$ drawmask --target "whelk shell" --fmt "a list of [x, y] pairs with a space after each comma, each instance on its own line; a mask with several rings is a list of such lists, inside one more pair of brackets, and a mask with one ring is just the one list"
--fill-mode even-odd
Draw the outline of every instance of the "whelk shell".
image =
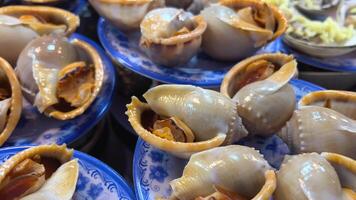
[[144, 17], [149, 11], [158, 7], [162, 7], [165, 3], [164, 0], [89, 0], [89, 1], [99, 14], [107, 19], [117, 27], [121, 30], [126, 31], [131, 31], [139, 28], [141, 22]]
[[42, 112], [51, 117], [62, 120], [71, 119], [83, 113], [91, 104], [95, 99], [99, 92], [102, 86], [104, 77], [103, 63], [98, 53], [92, 46], [81, 40], [74, 40], [70, 42], [64, 37], [58, 36], [43, 36], [32, 41], [23, 51], [20, 56], [15, 70], [22, 85], [22, 89], [27, 99], [32, 103]]
[[[230, 144], [237, 141], [241, 138], [246, 136], [247, 132], [243, 126], [239, 117], [236, 112], [236, 106], [233, 101], [217, 92], [188, 85], [161, 85], [151, 89], [143, 95], [148, 104], [140, 102], [136, 97], [132, 98], [131, 104], [127, 105], [128, 109], [126, 113], [132, 126], [138, 135], [144, 140], [157, 148], [164, 150], [180, 157], [187, 158], [193, 153], [198, 152], [225, 144]], [[186, 143], [166, 140], [151, 133], [147, 121], [154, 120], [152, 116], [147, 114], [152, 111], [160, 116], [167, 117], [176, 117], [190, 128], [194, 135], [196, 141]]]
[[160, 8], [149, 12], [143, 20], [140, 26], [142, 35], [140, 43], [141, 47], [152, 61], [167, 66], [174, 66], [188, 62], [197, 52], [201, 46], [202, 36], [207, 26], [207, 24], [201, 16], [194, 16], [190, 13], [185, 11], [173, 8]]
[[251, 199], [255, 200], [260, 199], [269, 199], [272, 195], [276, 187], [276, 179], [274, 171], [271, 168], [268, 163], [259, 152], [249, 147], [234, 145], [231, 146], [219, 147], [201, 152], [192, 155], [188, 163], [184, 169], [182, 177], [181, 177], [170, 182], [172, 189], [172, 198], [176, 198], [180, 200], [191, 200], [200, 197], [204, 197], [213, 194], [216, 188], [220, 193], [224, 193], [221, 189], [228, 191], [224, 195], [235, 194], [232, 196], [241, 196], [245, 199]]
[[295, 111], [292, 117], [287, 123], [277, 134], [289, 147], [293, 153], [314, 152], [332, 152], [344, 155], [354, 159], [356, 158], [356, 152], [354, 146], [354, 142], [356, 138], [355, 104], [356, 96], [356, 92], [332, 91], [317, 91], [309, 94], [301, 99], [299, 109]]
[[251, 57], [242, 61], [233, 67], [225, 76], [220, 89], [221, 93], [231, 98], [237, 102], [237, 110], [239, 115], [242, 119], [244, 125], [250, 134], [268, 136], [281, 129], [290, 118], [294, 111], [296, 102], [293, 88], [288, 83], [297, 73], [297, 64], [293, 57], [285, 54], [275, 53], [277, 54], [264, 54]]
[[79, 17], [67, 11], [61, 9], [43, 6], [6, 6], [0, 8], [0, 33], [2, 36], [0, 39], [0, 46], [12, 46], [11, 50], [4, 48], [0, 51], [0, 55], [12, 64], [15, 64], [20, 53], [27, 44], [32, 40], [44, 34], [59, 33], [68, 36], [74, 32], [79, 25]]
[[339, 165], [343, 167], [345, 171], [350, 173], [355, 183], [356, 173], [356, 161], [346, 157], [336, 154], [324, 153], [320, 155], [316, 153], [310, 153], [308, 154], [302, 154], [285, 158], [285, 159], [280, 169], [277, 173], [277, 187], [274, 195], [274, 199], [278, 200], [293, 199], [297, 200], [318, 199], [341, 199], [350, 200], [355, 198], [354, 188], [341, 188], [346, 186], [339, 179], [338, 173], [332, 165]]
[[[73, 151], [66, 148], [65, 144], [61, 146], [55, 145], [43, 145], [41, 146], [33, 147], [20, 152], [13, 156], [0, 166], [0, 193], [2, 198], [9, 199], [40, 200], [44, 199], [63, 200], [71, 199], [75, 191], [77, 181], [79, 173], [79, 166], [77, 160], [70, 161], [72, 157]], [[59, 184], [62, 187], [58, 187]]]
[[222, 0], [218, 3], [204, 9], [201, 13], [204, 18], [207, 22], [208, 26], [203, 36], [202, 46], [204, 51], [213, 58], [226, 61], [234, 61], [243, 59], [254, 54], [259, 49], [266, 44], [272, 41], [284, 33], [287, 27], [287, 20], [279, 10], [275, 7], [264, 3], [258, 0]]
[[0, 58], [0, 146], [4, 144], [11, 134], [15, 128], [20, 118], [22, 109], [22, 97], [21, 88], [18, 80], [12, 67], [2, 58]]

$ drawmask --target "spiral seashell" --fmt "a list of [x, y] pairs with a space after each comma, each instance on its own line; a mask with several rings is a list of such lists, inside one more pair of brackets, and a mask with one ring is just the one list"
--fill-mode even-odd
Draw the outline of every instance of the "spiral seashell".
[[79, 25], [79, 17], [67, 11], [61, 9], [43, 6], [6, 6], [0, 8], [0, 36], [1, 34], [0, 43], [1, 46], [12, 46], [11, 50], [4, 48], [0, 49], [0, 56], [9, 62], [14, 65], [20, 53], [30, 41], [43, 35], [55, 33], [58, 34], [63, 34], [68, 36], [74, 32]]
[[207, 29], [204, 34], [202, 44], [203, 51], [213, 58], [225, 61], [234, 61], [243, 59], [253, 55], [257, 51], [266, 44], [274, 40], [284, 33], [287, 27], [287, 20], [279, 10], [275, 7], [264, 3], [258, 0], [222, 0], [217, 4], [213, 4], [209, 7], [205, 8], [201, 13], [208, 25]]
[[344, 155], [354, 159], [356, 158], [356, 153], [353, 142], [356, 138], [356, 123], [355, 119], [349, 117], [354, 117], [356, 94], [355, 92], [333, 91], [320, 91], [311, 93], [302, 98], [299, 104], [302, 107], [295, 111], [292, 117], [282, 129], [277, 133], [288, 146], [293, 153], [314, 152], [332, 152]]
[[10, 136], [15, 128], [20, 118], [22, 109], [22, 97], [21, 88], [18, 80], [13, 69], [7, 61], [0, 57], [0, 146], [3, 145]]
[[281, 129], [290, 118], [294, 111], [296, 102], [293, 88], [288, 83], [297, 73], [297, 64], [292, 56], [276, 53], [278, 54], [264, 54], [251, 57], [240, 62], [231, 69], [224, 78], [223, 82], [220, 89], [221, 93], [231, 98], [237, 102], [237, 110], [239, 115], [242, 119], [244, 125], [250, 134], [269, 136]]
[[332, 164], [344, 167], [344, 170], [351, 174], [352, 179], [355, 181], [356, 177], [356, 161], [346, 157], [336, 154], [324, 153], [320, 155], [316, 153], [309, 153], [307, 154], [303, 154], [287, 157], [285, 159], [280, 169], [277, 173], [277, 187], [274, 196], [275, 200], [295, 199], [296, 200], [319, 199], [353, 199], [356, 197], [353, 189], [347, 188], [343, 189], [344, 185], [340, 182], [338, 174]]
[[91, 104], [95, 99], [99, 92], [102, 86], [104, 77], [103, 63], [97, 51], [91, 46], [85, 42], [80, 40], [74, 40], [70, 42], [64, 37], [60, 36], [43, 36], [30, 42], [19, 57], [15, 71], [22, 85], [22, 89], [27, 100], [36, 106], [40, 112], [44, 112], [48, 116], [63, 120], [71, 119], [83, 113]]
[[[132, 126], [138, 135], [144, 140], [157, 148], [164, 150], [177, 156], [187, 158], [193, 153], [201, 151], [225, 144], [230, 144], [237, 141], [241, 138], [246, 136], [247, 132], [243, 126], [239, 117], [236, 112], [236, 106], [233, 101], [217, 92], [188, 85], [161, 85], [151, 89], [143, 95], [147, 102], [147, 104], [141, 102], [133, 96], [131, 104], [127, 105], [128, 109], [126, 113]], [[196, 141], [187, 143], [172, 141], [158, 137], [150, 132], [147, 122], [154, 120], [154, 114], [165, 117], [176, 117], [186, 124], [190, 128], [194, 135]], [[148, 113], [154, 111], [153, 115]]]
[[33, 147], [20, 152], [13, 156], [2, 164], [0, 167], [0, 194], [2, 198], [7, 199], [40, 200], [44, 199], [63, 200], [71, 199], [75, 191], [79, 172], [78, 160], [71, 160], [73, 152], [72, 150], [68, 150], [65, 145], [61, 146], [55, 145], [43, 145], [41, 146]]
[[204, 197], [214, 193], [215, 191], [214, 187], [218, 187], [230, 192], [230, 193], [234, 193], [247, 199], [269, 199], [272, 195], [276, 186], [276, 182], [275, 175], [268, 163], [259, 152], [249, 147], [234, 145], [231, 146], [219, 147], [201, 152], [192, 155], [188, 163], [184, 169], [182, 177], [181, 177], [170, 182], [172, 189], [172, 197], [181, 200], [190, 200], [199, 197]]

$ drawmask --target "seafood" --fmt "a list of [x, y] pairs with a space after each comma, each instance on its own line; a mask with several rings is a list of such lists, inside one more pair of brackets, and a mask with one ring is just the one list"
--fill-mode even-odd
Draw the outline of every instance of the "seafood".
[[91, 104], [95, 99], [99, 92], [103, 84], [104, 74], [103, 63], [98, 53], [94, 48], [85, 42], [80, 40], [74, 40], [70, 42], [64, 37], [51, 35], [53, 36], [43, 36], [30, 42], [20, 54], [15, 71], [22, 85], [22, 89], [26, 98], [42, 112], [51, 117], [62, 120], [71, 119], [83, 113]]
[[14, 71], [10, 64], [6, 62], [3, 58], [0, 58], [0, 146], [4, 144], [9, 137], [15, 128], [20, 118], [22, 109], [22, 97], [21, 88], [17, 78]]
[[99, 14], [107, 19], [117, 27], [121, 30], [126, 31], [131, 31], [139, 28], [141, 22], [144, 17], [149, 11], [158, 7], [162, 7], [165, 3], [164, 0], [89, 0], [90, 4], [94, 7]]
[[26, 45], [32, 40], [46, 34], [60, 34], [69, 35], [74, 32], [79, 25], [79, 18], [70, 12], [60, 9], [51, 7], [39, 6], [8, 6], [0, 8], [0, 36], [1, 34], [0, 43], [1, 46], [11, 46], [11, 50], [4, 48], [0, 48], [0, 56], [2, 57], [12, 64], [15, 65], [19, 55]]
[[207, 25], [201, 16], [194, 17], [191, 13], [181, 10], [173, 8], [160, 8], [149, 12], [143, 20], [140, 26], [142, 35], [140, 43], [141, 47], [152, 61], [167, 66], [173, 66], [186, 63], [196, 54], [201, 45], [202, 35], [205, 30]]
[[277, 133], [288, 146], [293, 153], [316, 152], [332, 152], [344, 155], [356, 160], [356, 152], [354, 146], [354, 142], [356, 138], [355, 104], [356, 100], [356, 92], [332, 91], [328, 91], [320, 91], [311, 93], [301, 99], [299, 103], [300, 107], [299, 109], [295, 111], [292, 117], [281, 130]]
[[351, 177], [355, 183], [356, 176], [356, 161], [346, 157], [336, 154], [324, 153], [320, 155], [316, 153], [310, 153], [306, 154], [302, 154], [288, 157], [286, 157], [280, 169], [277, 173], [277, 187], [274, 196], [274, 200], [279, 200], [292, 199], [296, 200], [319, 199], [339, 199], [350, 200], [355, 199], [356, 193], [353, 191], [355, 186], [352, 188], [347, 188], [339, 178], [338, 174], [333, 165], [338, 165], [342, 167], [344, 171], [348, 171], [351, 175]]
[[275, 53], [277, 54], [264, 54], [251, 57], [242, 61], [233, 67], [227, 74], [224, 79], [220, 89], [221, 93], [233, 99], [237, 104], [237, 110], [238, 114], [242, 119], [244, 125], [250, 134], [269, 136], [282, 128], [292, 115], [295, 108], [296, 101], [294, 91], [292, 87], [288, 83], [297, 73], [297, 64], [293, 57], [285, 54]]
[[44, 5], [54, 5], [68, 1], [66, 0], [23, 0], [21, 1], [27, 4], [31, 4]]
[[67, 149], [65, 145], [61, 146], [55, 145], [43, 145], [24, 150], [11, 157], [0, 166], [0, 195], [2, 199], [7, 200], [17, 199], [28, 200], [42, 200], [46, 199], [59, 200], [66, 200], [71, 199], [75, 191], [79, 172], [78, 160], [71, 160], [73, 152], [72, 150]]
[[[191, 200], [196, 198], [201, 199], [216, 199], [213, 197], [225, 195], [225, 196], [242, 197], [237, 199], [269, 199], [272, 195], [276, 187], [276, 178], [274, 172], [267, 162], [259, 152], [249, 147], [234, 145], [231, 146], [219, 147], [198, 153], [192, 155], [188, 163], [184, 169], [182, 177], [181, 177], [170, 182], [172, 190], [172, 197], [181, 200]], [[212, 194], [213, 198], [205, 197]], [[223, 199], [230, 199], [228, 198], [220, 198]]]
[[[241, 138], [246, 136], [247, 132], [243, 126], [239, 117], [236, 112], [236, 105], [232, 100], [217, 92], [188, 85], [161, 85], [151, 89], [143, 95], [148, 104], [140, 102], [136, 97], [132, 97], [132, 102], [127, 107], [128, 109], [126, 113], [132, 126], [138, 135], [144, 140], [157, 148], [161, 149], [180, 157], [187, 158], [193, 153], [198, 152], [225, 144], [230, 144], [237, 141]], [[173, 118], [179, 119], [179, 126], [171, 127], [175, 124], [173, 120], [166, 122], [166, 125], [162, 125], [154, 129], [154, 124], [161, 120], [158, 118], [167, 119]], [[187, 138], [179, 141], [174, 140], [174, 135], [184, 135], [178, 138]]]
[[225, 61], [234, 61], [242, 59], [252, 55], [259, 49], [266, 44], [274, 40], [284, 33], [287, 27], [287, 20], [279, 10], [275, 7], [258, 0], [221, 0], [218, 4], [214, 4], [204, 9], [201, 14], [207, 22], [208, 26], [203, 36], [202, 47], [204, 52], [213, 58]]

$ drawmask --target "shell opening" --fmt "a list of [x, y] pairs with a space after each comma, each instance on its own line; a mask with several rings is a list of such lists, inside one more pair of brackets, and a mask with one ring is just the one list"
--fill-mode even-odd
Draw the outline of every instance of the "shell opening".
[[219, 186], [214, 186], [214, 188], [216, 191], [216, 192], [206, 197], [199, 197], [194, 200], [247, 200], [248, 198], [240, 196], [240, 195], [233, 192], [227, 190]]
[[11, 170], [3, 180], [0, 185], [0, 196], [5, 200], [17, 199], [25, 196], [35, 192], [42, 187], [46, 180], [58, 169], [61, 164], [58, 160], [51, 158], [45, 157], [35, 156], [32, 158], [28, 158], [21, 162]]
[[54, 33], [65, 33], [66, 29], [67, 31], [67, 26], [63, 24], [58, 24], [47, 21], [43, 17], [34, 15], [21, 15], [19, 18], [20, 21], [25, 25], [26, 25], [32, 29], [39, 34], [42, 35]]

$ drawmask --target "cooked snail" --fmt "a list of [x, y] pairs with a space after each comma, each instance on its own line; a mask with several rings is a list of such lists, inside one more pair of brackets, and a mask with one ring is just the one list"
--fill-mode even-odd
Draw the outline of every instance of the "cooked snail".
[[277, 8], [257, 0], [221, 0], [218, 4], [214, 4], [204, 9], [201, 13], [208, 25], [207, 29], [203, 36], [202, 46], [204, 51], [213, 58], [221, 60], [234, 61], [245, 58], [254, 54], [259, 49], [266, 44], [272, 41], [284, 33], [287, 27], [287, 20]]
[[55, 33], [60, 34], [69, 35], [74, 32], [79, 25], [79, 18], [70, 12], [58, 8], [39, 6], [7, 6], [0, 8], [0, 46], [5, 47], [11, 47], [11, 49], [3, 48], [0, 49], [0, 56], [4, 58], [12, 64], [15, 64], [20, 53], [30, 41], [43, 35]]
[[22, 89], [26, 98], [37, 107], [39, 111], [57, 119], [64, 120], [73, 118], [83, 113], [91, 104], [95, 99], [99, 92], [103, 83], [103, 64], [101, 58], [94, 48], [85, 42], [78, 40], [74, 40], [70, 42], [64, 37], [51, 35], [53, 36], [43, 36], [32, 41], [28, 44], [19, 57], [15, 71], [22, 85]]
[[233, 101], [217, 92], [188, 85], [161, 85], [151, 89], [143, 95], [148, 104], [140, 102], [136, 97], [132, 97], [132, 102], [127, 107], [128, 109], [126, 113], [132, 126], [138, 135], [144, 140], [157, 148], [164, 150], [180, 157], [188, 157], [193, 153], [201, 151], [225, 144], [232, 144], [248, 134], [242, 124], [240, 119], [236, 112], [236, 106]]
[[107, 19], [117, 27], [124, 31], [129, 31], [134, 30], [139, 28], [141, 22], [144, 17], [149, 11], [158, 7], [162, 7], [165, 3], [164, 0], [89, 0], [89, 1], [99, 14]]
[[[281, 200], [292, 199], [296, 200], [319, 199], [336, 199], [351, 200], [356, 198], [355, 188], [356, 186], [356, 161], [346, 157], [336, 154], [324, 153], [320, 155], [316, 153], [311, 153], [307, 154], [304, 154], [288, 157], [284, 161], [280, 169], [277, 173], [277, 186], [274, 197], [275, 200]], [[349, 172], [354, 184], [352, 188], [342, 188], [346, 186], [344, 185], [333, 165], [343, 167], [343, 170]]]
[[320, 91], [311, 93], [301, 99], [299, 109], [295, 111], [291, 119], [287, 122], [286, 126], [277, 133], [288, 146], [293, 153], [316, 152], [332, 152], [344, 155], [356, 159], [356, 153], [354, 143], [356, 139], [356, 127], [355, 114], [356, 108], [355, 104], [356, 100], [356, 92], [330, 91]]
[[196, 54], [201, 44], [202, 35], [206, 28], [206, 23], [201, 16], [194, 17], [190, 12], [173, 8], [160, 8], [149, 12], [143, 20], [140, 26], [142, 35], [140, 43], [141, 47], [152, 61], [162, 65], [173, 66], [186, 63]]
[[[201, 152], [192, 155], [188, 163], [184, 169], [183, 176], [170, 182], [172, 189], [172, 197], [180, 200], [207, 199], [215, 199], [219, 200], [230, 199], [269, 199], [272, 195], [276, 187], [276, 179], [275, 174], [267, 162], [259, 152], [249, 147], [234, 145], [219, 147]], [[230, 198], [224, 198], [225, 195]]]
[[227, 74], [224, 79], [220, 89], [221, 93], [231, 98], [237, 102], [237, 110], [239, 115], [242, 119], [244, 125], [250, 134], [268, 136], [281, 129], [290, 118], [294, 111], [296, 102], [293, 88], [288, 83], [297, 73], [297, 64], [293, 57], [283, 54], [275, 53], [277, 54], [264, 54], [251, 57], [242, 61], [233, 67]]
[[11, 134], [15, 128], [20, 118], [22, 109], [22, 97], [21, 88], [13, 69], [4, 59], [0, 58], [0, 146], [4, 144]]
[[66, 148], [66, 146], [48, 145], [43, 145], [41, 146], [33, 147], [20, 152], [13, 156], [0, 166], [0, 193], [1, 199], [6, 200], [20, 199], [25, 200], [43, 200], [47, 199], [56, 200], [67, 200], [71, 199], [75, 191], [79, 172], [78, 160], [71, 160], [73, 151]]

